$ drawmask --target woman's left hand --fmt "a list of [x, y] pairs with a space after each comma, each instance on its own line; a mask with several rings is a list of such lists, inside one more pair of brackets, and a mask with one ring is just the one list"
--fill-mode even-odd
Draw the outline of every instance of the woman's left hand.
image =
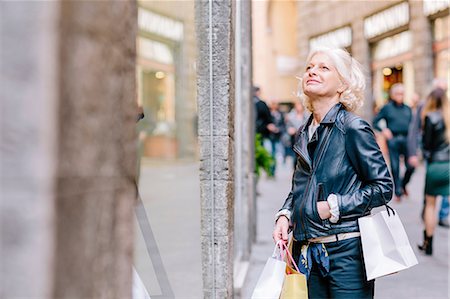
[[322, 220], [327, 219], [331, 217], [330, 209], [329, 205], [327, 201], [321, 201], [317, 202], [317, 208], [319, 216]]

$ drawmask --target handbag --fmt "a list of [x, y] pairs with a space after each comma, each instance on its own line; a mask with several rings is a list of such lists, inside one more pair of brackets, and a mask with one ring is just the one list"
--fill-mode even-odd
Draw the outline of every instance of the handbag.
[[[289, 248], [286, 247], [286, 257], [287, 262], [284, 281], [281, 293], [279, 299], [308, 299], [307, 283], [306, 276], [300, 272], [295, 262], [292, 257], [291, 253], [292, 247], [292, 243], [291, 241]], [[286, 246], [284, 243], [283, 246]]]
[[409, 242], [408, 237], [399, 216], [397, 211], [387, 205], [383, 193], [381, 193], [387, 209], [375, 214], [359, 218], [358, 222], [361, 235], [362, 247], [367, 280], [370, 280], [404, 270], [418, 264], [418, 262]]
[[284, 259], [283, 241], [278, 241], [271, 256], [269, 257], [259, 278], [251, 297], [253, 299], [278, 299], [280, 295], [285, 277], [286, 267], [286, 263]]

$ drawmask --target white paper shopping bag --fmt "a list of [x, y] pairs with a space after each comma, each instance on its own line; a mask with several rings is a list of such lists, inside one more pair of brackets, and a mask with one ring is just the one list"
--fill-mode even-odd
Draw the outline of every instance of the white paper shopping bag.
[[280, 295], [282, 288], [285, 276], [286, 267], [286, 263], [284, 260], [283, 255], [278, 243], [275, 246], [274, 251], [271, 257], [269, 257], [261, 274], [252, 295], [251, 299], [278, 299]]
[[387, 206], [387, 211], [384, 210], [375, 214], [359, 218], [358, 220], [361, 236], [364, 260], [366, 270], [367, 280], [370, 280], [406, 269], [418, 264], [416, 257], [411, 247], [405, 231], [397, 212], [393, 209]]

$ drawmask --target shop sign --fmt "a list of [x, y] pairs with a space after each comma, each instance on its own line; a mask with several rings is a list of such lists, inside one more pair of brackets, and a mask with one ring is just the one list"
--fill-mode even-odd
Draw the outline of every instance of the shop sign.
[[165, 44], [155, 41], [141, 37], [138, 37], [138, 50], [139, 56], [147, 59], [159, 62], [164, 64], [171, 65], [175, 62], [174, 61], [171, 49]]
[[276, 58], [276, 63], [277, 69], [280, 74], [285, 74], [283, 75], [291, 74], [295, 73], [300, 64], [298, 59], [296, 58], [298, 57], [290, 56], [278, 55]]
[[388, 38], [383, 39], [376, 44], [374, 50], [373, 57], [375, 61], [379, 61], [387, 58], [394, 57], [400, 54], [410, 51], [412, 47], [412, 36], [410, 31], [407, 31], [400, 33]]
[[432, 15], [440, 11], [444, 10], [450, 6], [450, 1], [448, 0], [424, 0], [423, 5], [424, 14], [428, 16], [431, 15]]
[[409, 7], [407, 1], [400, 4], [392, 7], [374, 15], [365, 19], [364, 22], [364, 34], [367, 39], [369, 39], [394, 29], [408, 24], [409, 20]]
[[313, 49], [322, 46], [332, 47], [345, 48], [350, 46], [352, 42], [352, 34], [350, 25], [345, 27], [341, 28], [310, 39], [309, 43], [310, 49]]
[[155, 13], [141, 8], [139, 8], [138, 13], [138, 25], [139, 29], [144, 31], [158, 35], [175, 41], [181, 41], [183, 38], [183, 23], [178, 21]]

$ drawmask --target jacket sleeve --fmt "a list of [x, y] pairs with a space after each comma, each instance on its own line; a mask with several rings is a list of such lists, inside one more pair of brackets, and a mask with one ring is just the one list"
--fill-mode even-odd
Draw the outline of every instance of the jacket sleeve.
[[386, 113], [386, 106], [384, 106], [374, 118], [373, 121], [373, 127], [378, 131], [382, 131], [383, 128], [380, 125], [380, 121], [384, 119], [385, 121], [386, 117], [385, 115]]
[[380, 149], [376, 142], [374, 134], [368, 123], [358, 117], [350, 123], [349, 127], [346, 131], [346, 151], [351, 163], [362, 183], [361, 188], [349, 194], [337, 194], [340, 216], [341, 220], [346, 217], [362, 216], [364, 212], [369, 211], [374, 207], [380, 206], [391, 200], [393, 189], [393, 183], [387, 166]]
[[290, 210], [288, 211], [292, 213], [293, 209], [293, 202], [294, 204], [293, 195], [294, 182], [295, 170], [294, 173], [292, 177], [292, 181], [291, 190], [288, 195], [283, 205], [279, 211], [286, 210]]

